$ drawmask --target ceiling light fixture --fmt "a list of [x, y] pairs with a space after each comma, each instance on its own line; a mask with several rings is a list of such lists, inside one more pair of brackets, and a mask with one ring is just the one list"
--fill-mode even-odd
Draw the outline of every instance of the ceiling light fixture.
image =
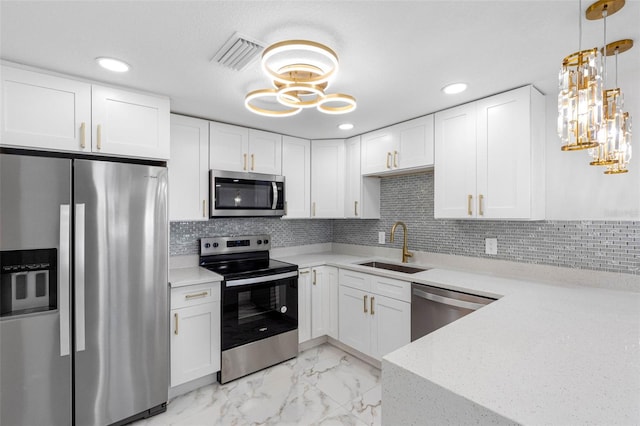
[[341, 130], [350, 130], [354, 128], [354, 125], [351, 123], [341, 123], [343, 124], [339, 124], [338, 127]]
[[441, 89], [444, 93], [449, 94], [455, 94], [460, 93], [466, 90], [467, 89], [467, 85], [468, 84], [459, 82], [460, 83], [453, 83], [446, 86]]
[[[271, 81], [274, 88], [257, 90], [245, 95], [245, 106], [250, 111], [264, 116], [279, 117], [291, 116], [299, 113], [303, 109], [315, 107], [319, 111], [329, 114], [343, 114], [353, 111], [356, 107], [356, 101], [354, 97], [344, 94], [325, 94], [325, 91], [336, 76], [339, 68], [339, 63], [337, 55], [333, 50], [326, 46], [316, 42], [305, 40], [289, 40], [276, 43], [267, 47], [262, 54], [262, 69]], [[266, 98], [271, 98], [271, 102], [267, 104]]]
[[128, 64], [120, 60], [114, 58], [104, 57], [99, 57], [95, 59], [98, 64], [102, 67], [110, 71], [115, 72], [121, 73], [129, 71], [130, 67]]
[[598, 146], [597, 135], [602, 118], [602, 56], [597, 48], [581, 50], [582, 32], [582, 10], [581, 1], [579, 1], [579, 29], [578, 52], [573, 53], [564, 58], [559, 75], [558, 115], [557, 132], [563, 144], [561, 148], [564, 151], [570, 151], [594, 148]]
[[[605, 174], [619, 174], [628, 172], [627, 167], [631, 157], [631, 119], [628, 113], [623, 111], [624, 101], [622, 92], [618, 85], [617, 76], [617, 64], [618, 54], [630, 49], [633, 45], [633, 40], [620, 40], [607, 45], [607, 17], [621, 9], [624, 5], [624, 0], [599, 0], [588, 8], [586, 12], [587, 20], [603, 19], [603, 32], [604, 36], [603, 43], [603, 90], [603, 120], [598, 133], [599, 146], [588, 151], [594, 160], [589, 163], [594, 166], [606, 166]], [[606, 58], [613, 55], [616, 59], [616, 72], [615, 85], [613, 89], [607, 89], [607, 67]]]

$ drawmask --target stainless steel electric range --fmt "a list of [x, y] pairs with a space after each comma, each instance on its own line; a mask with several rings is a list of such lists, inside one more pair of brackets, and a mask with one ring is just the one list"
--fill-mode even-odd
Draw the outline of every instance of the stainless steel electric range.
[[298, 266], [296, 265], [270, 259], [269, 252], [271, 245], [269, 235], [255, 235], [251, 236], [201, 238], [201, 248], [200, 265], [223, 276], [221, 327], [222, 343], [221, 370], [218, 374], [218, 382], [224, 383], [297, 356], [298, 352]]

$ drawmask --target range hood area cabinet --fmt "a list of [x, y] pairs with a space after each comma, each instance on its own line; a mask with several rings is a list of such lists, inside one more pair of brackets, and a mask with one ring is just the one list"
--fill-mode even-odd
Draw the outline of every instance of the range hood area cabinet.
[[391, 175], [411, 171], [416, 171], [430, 169], [434, 164], [434, 115], [430, 114], [362, 135], [361, 164], [362, 175]]
[[434, 218], [542, 220], [545, 216], [545, 171], [544, 167], [545, 133], [545, 111], [544, 96], [530, 85], [439, 112], [435, 114], [435, 199]]
[[211, 169], [230, 171], [258, 173], [277, 175], [282, 175], [282, 136], [278, 134], [216, 122], [210, 122], [210, 158], [209, 163]]
[[169, 209], [169, 221], [196, 221], [209, 219], [209, 121], [180, 115], [171, 114], [171, 156], [168, 165], [170, 186]]
[[169, 158], [170, 152], [169, 119], [169, 98], [98, 85], [46, 73], [3, 65], [1, 71], [0, 89], [2, 94], [3, 113], [0, 118], [0, 140], [3, 146], [8, 146], [31, 149], [165, 160]]

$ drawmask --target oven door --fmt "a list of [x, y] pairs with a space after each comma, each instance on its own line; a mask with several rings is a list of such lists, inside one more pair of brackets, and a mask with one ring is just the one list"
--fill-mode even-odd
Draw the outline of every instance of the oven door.
[[289, 331], [296, 330], [298, 326], [298, 271], [290, 271], [282, 274], [223, 281], [222, 304], [222, 347], [223, 351]]
[[249, 173], [244, 173], [210, 170], [211, 182], [210, 186], [211, 208], [211, 217], [248, 216], [282, 216], [284, 212], [284, 176]]

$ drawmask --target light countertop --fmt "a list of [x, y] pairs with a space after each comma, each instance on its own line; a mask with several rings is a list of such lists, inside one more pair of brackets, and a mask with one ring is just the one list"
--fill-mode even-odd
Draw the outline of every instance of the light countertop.
[[206, 269], [196, 266], [191, 267], [175, 268], [169, 269], [169, 282], [171, 287], [173, 288], [191, 285], [201, 284], [211, 282], [218, 282], [223, 280], [222, 276]]
[[497, 297], [497, 301], [385, 356], [383, 360], [383, 424], [423, 424], [426, 418], [434, 424], [455, 424], [485, 422], [511, 424], [640, 424], [640, 293], [567, 285], [551, 285], [466, 272], [441, 269], [431, 264], [432, 269], [414, 274], [407, 274], [354, 265], [372, 259], [329, 253], [278, 258], [305, 267], [325, 264], [482, 295]]

